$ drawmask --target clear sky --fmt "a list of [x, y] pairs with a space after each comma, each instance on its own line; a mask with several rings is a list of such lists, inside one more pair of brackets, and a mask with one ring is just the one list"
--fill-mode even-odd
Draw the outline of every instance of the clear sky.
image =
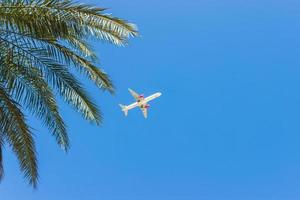
[[[94, 43], [95, 49], [100, 57], [101, 65], [112, 77], [117, 88], [117, 94], [113, 96], [98, 91], [90, 83], [87, 87], [97, 102], [101, 105], [104, 116], [104, 123], [100, 128], [80, 119], [80, 115], [64, 105], [61, 106], [68, 125], [71, 139], [71, 151], [66, 155], [58, 148], [50, 134], [35, 124], [40, 172], [40, 181], [38, 189], [34, 191], [23, 179], [14, 156], [7, 147], [5, 154], [6, 175], [0, 186], [0, 200], [177, 200], [291, 200], [300, 199], [300, 13], [300, 4], [299, 0], [152, 0], [105, 0], [101, 1], [85, 0], [85, 2], [108, 8], [115, 15], [130, 20], [138, 25], [142, 37], [131, 40], [128, 47], [121, 48], [101, 43]], [[149, 117], [146, 121], [139, 110], [131, 110], [126, 119], [117, 104], [134, 101], [126, 89], [129, 87], [147, 95], [160, 91], [164, 95], [150, 104]]]

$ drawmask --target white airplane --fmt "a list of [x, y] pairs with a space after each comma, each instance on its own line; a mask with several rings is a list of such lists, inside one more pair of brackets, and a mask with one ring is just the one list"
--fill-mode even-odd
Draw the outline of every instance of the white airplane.
[[134, 91], [130, 89], [128, 89], [132, 96], [135, 98], [136, 102], [126, 106], [126, 105], [119, 104], [126, 117], [128, 115], [128, 111], [136, 107], [140, 107], [140, 108], [142, 111], [145, 118], [147, 118], [147, 111], [150, 106], [148, 103], [150, 101], [162, 95], [160, 94], [162, 93], [158, 92], [145, 98], [143, 94], [139, 94]]

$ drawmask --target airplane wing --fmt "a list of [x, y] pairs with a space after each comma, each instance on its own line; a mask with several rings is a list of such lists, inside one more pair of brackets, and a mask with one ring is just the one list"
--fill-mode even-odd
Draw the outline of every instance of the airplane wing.
[[141, 99], [140, 98], [139, 94], [129, 88], [130, 89], [128, 89], [132, 96], [137, 100]]
[[141, 108], [142, 111], [145, 118], [147, 118], [147, 110], [149, 109], [145, 108]]

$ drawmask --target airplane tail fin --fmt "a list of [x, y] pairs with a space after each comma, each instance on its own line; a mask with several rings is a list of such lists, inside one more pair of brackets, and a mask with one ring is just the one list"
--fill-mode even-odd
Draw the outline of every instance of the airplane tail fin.
[[128, 114], [128, 110], [126, 106], [121, 104], [118, 105], [121, 107], [121, 108], [125, 115], [126, 117]]

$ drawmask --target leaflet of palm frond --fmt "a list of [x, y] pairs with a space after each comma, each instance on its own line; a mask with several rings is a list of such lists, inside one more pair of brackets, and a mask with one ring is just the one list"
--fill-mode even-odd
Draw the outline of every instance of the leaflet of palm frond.
[[[97, 61], [97, 57], [92, 48], [84, 39], [73, 37], [70, 34], [70, 37], [68, 39], [68, 43], [75, 52], [79, 54], [83, 54], [84, 57], [89, 58], [90, 58], [92, 62]], [[54, 41], [52, 42], [56, 42], [58, 41]]]

